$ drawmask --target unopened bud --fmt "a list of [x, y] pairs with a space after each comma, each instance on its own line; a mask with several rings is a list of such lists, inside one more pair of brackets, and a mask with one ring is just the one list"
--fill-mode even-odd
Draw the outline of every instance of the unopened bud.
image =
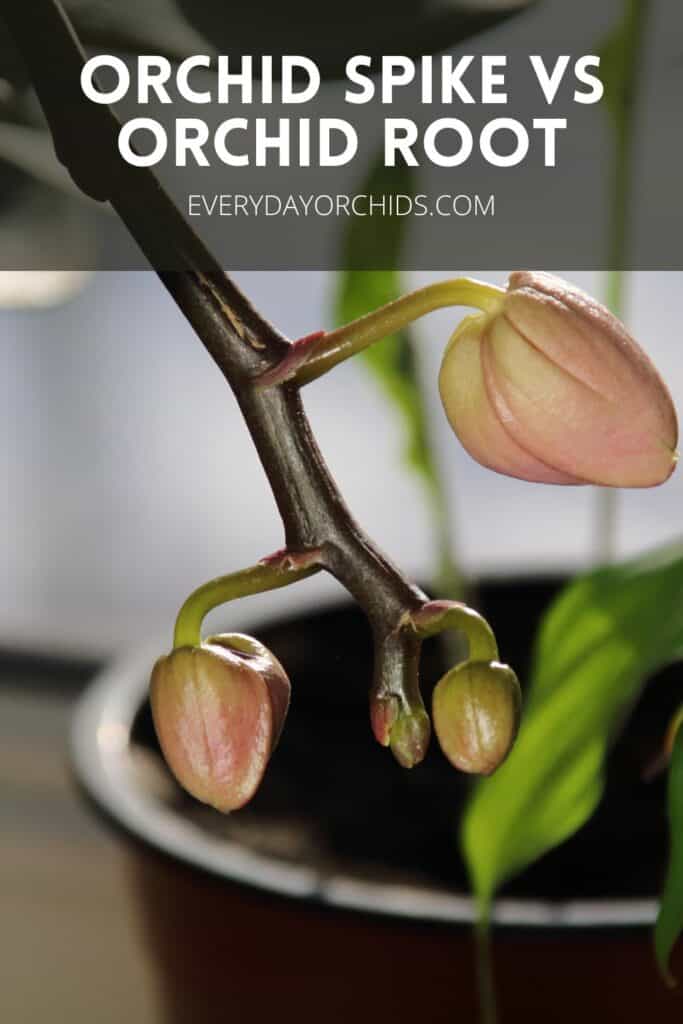
[[433, 697], [433, 718], [435, 731], [442, 750], [451, 763], [462, 772], [489, 775], [498, 768], [510, 752], [518, 730], [521, 706], [521, 692], [516, 675], [509, 667], [496, 662], [466, 662], [457, 666], [445, 675], [436, 686]]
[[400, 705], [398, 699], [393, 697], [372, 699], [370, 713], [373, 733], [378, 743], [385, 747], [389, 746], [392, 729], [396, 723], [400, 712]]
[[510, 476], [544, 483], [593, 484], [622, 487], [649, 487], [666, 481], [675, 467], [678, 428], [671, 396], [652, 363], [616, 317], [593, 299], [558, 278], [544, 273], [519, 272], [512, 274], [497, 311], [466, 318], [451, 339], [442, 363], [439, 386], [447, 418], [464, 447], [481, 464]]
[[279, 739], [288, 713], [291, 695], [291, 684], [283, 666], [270, 650], [253, 637], [243, 634], [220, 634], [211, 636], [206, 640], [205, 645], [220, 647], [240, 658], [242, 662], [261, 675], [267, 687], [273, 711], [273, 750]]
[[431, 733], [431, 725], [428, 714], [423, 707], [417, 707], [401, 714], [392, 729], [390, 736], [390, 743], [391, 749], [396, 759], [402, 767], [413, 768], [423, 760], [429, 745]]
[[290, 687], [286, 673], [275, 657], [253, 638], [235, 634], [213, 636], [200, 646], [178, 648], [157, 661], [151, 676], [150, 698], [155, 728], [164, 757], [179, 783], [197, 799], [225, 812], [237, 809], [247, 803], [256, 792], [281, 731], [288, 708]]

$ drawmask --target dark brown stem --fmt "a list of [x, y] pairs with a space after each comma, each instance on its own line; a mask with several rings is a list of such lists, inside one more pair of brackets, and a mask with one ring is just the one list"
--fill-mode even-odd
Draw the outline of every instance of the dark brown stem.
[[80, 92], [80, 73], [85, 57], [58, 0], [34, 0], [32, 4], [8, 2], [2, 12], [25, 60], [52, 131], [58, 155], [82, 190], [99, 201], [110, 201], [224, 375], [236, 397], [266, 473], [284, 524], [286, 545], [293, 550], [321, 549], [321, 565], [342, 583], [367, 614], [375, 636], [376, 657], [374, 694], [396, 696], [403, 708], [416, 706], [418, 641], [414, 632], [399, 625], [406, 613], [418, 609], [426, 599], [375, 547], [348, 511], [316, 444], [297, 387], [290, 383], [260, 391], [253, 383], [257, 375], [281, 360], [290, 343], [253, 308], [187, 224], [150, 170], [129, 166], [119, 155], [117, 141], [119, 124], [111, 109], [91, 104]]

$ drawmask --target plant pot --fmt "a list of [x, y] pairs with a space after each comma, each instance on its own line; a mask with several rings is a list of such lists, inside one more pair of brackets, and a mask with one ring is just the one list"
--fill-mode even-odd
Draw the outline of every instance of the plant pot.
[[[233, 1010], [241, 1024], [269, 1020], [282, 1006], [295, 1005], [297, 1021], [414, 1020], [418, 1012], [430, 1021], [477, 1020], [471, 924], [474, 913], [457, 844], [458, 821], [471, 781], [450, 768], [434, 741], [424, 765], [408, 773], [371, 739], [367, 707], [372, 651], [368, 625], [355, 606], [308, 609], [286, 621], [256, 624], [238, 607], [229, 628], [251, 631], [283, 661], [293, 682], [293, 703], [282, 738], [255, 801], [238, 813], [225, 818], [191, 800], [175, 785], [160, 758], [145, 697], [149, 670], [162, 645], [106, 672], [83, 699], [73, 726], [73, 753], [78, 775], [98, 804], [125, 829], [172, 858], [134, 858], [134, 878], [162, 973], [171, 1021], [220, 1021]], [[579, 1011], [603, 1021], [638, 1022], [646, 1011], [660, 1022], [679, 1020], [680, 1006], [655, 973], [650, 934], [667, 851], [664, 781], [642, 782], [643, 769], [654, 753], [677, 700], [676, 672], [668, 671], [647, 692], [612, 754], [606, 796], [597, 815], [578, 834], [506, 887], [496, 909], [495, 953], [502, 1020], [573, 1021]], [[503, 657], [526, 678], [534, 626], [559, 584], [558, 579], [482, 583], [478, 603], [495, 628]], [[425, 699], [443, 670], [439, 641], [429, 641], [423, 653]]]

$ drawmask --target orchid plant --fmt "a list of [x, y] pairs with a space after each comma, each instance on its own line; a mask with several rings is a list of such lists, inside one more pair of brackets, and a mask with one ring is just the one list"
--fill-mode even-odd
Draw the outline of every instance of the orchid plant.
[[[284, 547], [255, 565], [206, 583], [187, 598], [178, 615], [172, 651], [158, 660], [151, 678], [151, 705], [161, 748], [175, 777], [194, 797], [224, 812], [242, 807], [256, 792], [285, 723], [291, 687], [285, 669], [257, 639], [236, 634], [203, 637], [202, 623], [209, 610], [240, 597], [284, 587], [324, 570], [337, 578], [366, 613], [375, 637], [375, 669], [370, 694], [370, 725], [376, 741], [390, 749], [401, 766], [413, 769], [424, 757], [433, 727], [444, 755], [459, 770], [488, 777], [475, 790], [463, 823], [463, 845], [485, 927], [497, 886], [584, 823], [600, 798], [604, 759], [613, 729], [637, 696], [648, 673], [683, 650], [683, 556], [678, 552], [600, 571], [575, 582], [551, 609], [542, 628], [525, 711], [515, 670], [501, 662], [493, 630], [477, 611], [456, 598], [458, 572], [450, 572], [450, 592], [432, 600], [390, 563], [352, 518], [319, 450], [304, 411], [301, 391], [348, 357], [379, 351], [378, 343], [407, 331], [416, 320], [438, 308], [467, 307], [477, 310], [458, 324], [444, 352], [438, 385], [447, 419], [466, 451], [489, 469], [521, 479], [554, 484], [650, 487], [666, 482], [676, 466], [677, 420], [669, 392], [650, 360], [613, 313], [566, 282], [541, 272], [515, 271], [505, 289], [465, 277], [434, 284], [405, 295], [383, 295], [346, 319], [342, 326], [291, 342], [263, 319], [192, 232], [150, 171], [122, 163], [116, 145], [118, 122], [111, 111], [85, 102], [78, 87], [84, 58], [72, 26], [57, 0], [36, 0], [32, 5], [10, 4], [2, 11], [40, 99], [60, 157], [80, 189], [93, 200], [109, 202], [127, 226], [235, 393], [271, 487], [284, 527]], [[672, 858], [657, 934], [657, 952], [664, 969], [683, 920], [683, 731], [679, 715], [670, 729]], [[420, 651], [424, 638], [455, 630], [464, 640], [463, 652], [437, 685], [429, 717], [418, 684]], [[397, 274], [388, 270], [378, 293], [394, 292]], [[358, 304], [347, 287], [340, 307]], [[94, 143], [86, 149], [79, 143], [86, 132]], [[657, 612], [645, 614], [656, 594]]]

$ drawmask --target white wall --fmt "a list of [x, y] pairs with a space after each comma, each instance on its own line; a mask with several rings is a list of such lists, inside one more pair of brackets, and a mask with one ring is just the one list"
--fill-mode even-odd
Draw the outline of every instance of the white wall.
[[[187, 592], [206, 578], [247, 565], [280, 545], [282, 534], [268, 487], [230, 393], [208, 357], [151, 273], [102, 273], [70, 304], [48, 311], [0, 312], [0, 468], [7, 482], [0, 510], [5, 527], [3, 572], [0, 576], [0, 642], [103, 652], [137, 641], [152, 629], [167, 628]], [[436, 384], [440, 355], [455, 324], [453, 313], [440, 312], [420, 325], [424, 376], [440, 458], [448, 480], [454, 525], [465, 566], [472, 572], [534, 571], [587, 564], [591, 556], [595, 491], [526, 485], [488, 472], [471, 462], [451, 435], [439, 403]], [[429, 525], [421, 492], [400, 462], [400, 439], [393, 414], [360, 364], [351, 362], [306, 390], [306, 404], [323, 450], [355, 515], [399, 564], [423, 578], [432, 564]], [[642, 274], [632, 275], [630, 325], [669, 382], [679, 409], [683, 409], [683, 356], [681, 352], [679, 305], [683, 274]], [[239, 279], [256, 304], [292, 337], [329, 325], [330, 279], [324, 273], [239, 274]], [[683, 533], [683, 471], [661, 490], [623, 494], [617, 542], [619, 553], [633, 553]], [[601, 288], [598, 274], [566, 275], [593, 292]], [[321, 578], [310, 584], [330, 596], [337, 586]], [[296, 599], [294, 591], [287, 591], [280, 607]], [[435, 275], [420, 274], [415, 285]]]

